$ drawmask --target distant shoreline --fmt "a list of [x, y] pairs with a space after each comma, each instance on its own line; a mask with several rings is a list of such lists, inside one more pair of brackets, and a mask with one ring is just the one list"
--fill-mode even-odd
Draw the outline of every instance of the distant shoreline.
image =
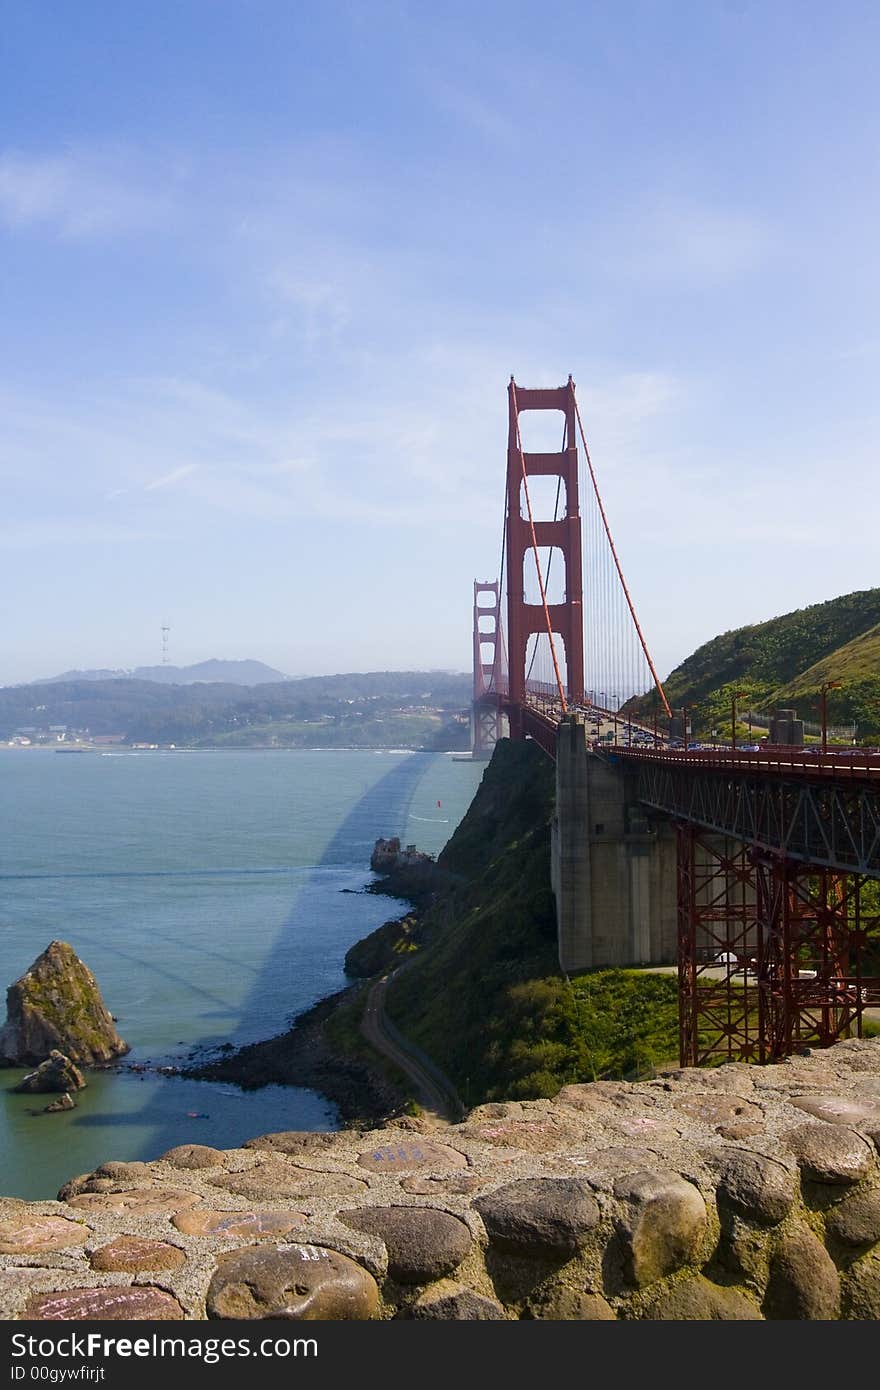
[[441, 756], [455, 756], [463, 760], [469, 760], [462, 749], [413, 748], [390, 745], [300, 745], [295, 746], [251, 745], [212, 747], [170, 747], [140, 748], [124, 745], [113, 745], [108, 747], [97, 745], [22, 745], [2, 744], [0, 750], [18, 753], [92, 753], [107, 756], [158, 753], [221, 753], [264, 752], [283, 753], [321, 752], [356, 752], [426, 754], [437, 754]]

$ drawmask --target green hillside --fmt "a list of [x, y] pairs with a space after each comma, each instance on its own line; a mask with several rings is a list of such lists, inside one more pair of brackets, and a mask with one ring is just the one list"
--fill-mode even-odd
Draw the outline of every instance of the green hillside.
[[791, 703], [806, 712], [815, 706], [817, 689], [825, 682], [839, 681], [842, 688], [827, 691], [829, 719], [857, 722], [857, 733], [871, 731], [873, 742], [880, 727], [880, 623], [837, 649], [775, 692], [776, 702], [783, 704]]
[[404, 1034], [425, 1049], [453, 1080], [466, 1106], [493, 1099], [551, 1096], [565, 1083], [608, 1076], [637, 1075], [659, 1062], [675, 1064], [677, 1053], [677, 983], [673, 976], [607, 969], [567, 979], [559, 971], [554, 903], [550, 885], [550, 829], [554, 800], [554, 768], [535, 743], [500, 741], [472, 805], [438, 861], [461, 886], [443, 894], [420, 923], [420, 946], [389, 986], [387, 1012]]
[[[671, 706], [689, 708], [694, 730], [698, 737], [717, 727], [720, 736], [729, 738], [731, 698], [735, 691], [745, 692], [738, 701], [738, 709], [771, 710], [777, 706], [794, 705], [803, 719], [819, 720], [819, 689], [824, 682], [840, 681], [840, 688], [827, 691], [828, 720], [830, 724], [856, 722], [859, 740], [875, 742], [880, 735], [880, 588], [853, 593], [719, 635], [699, 648], [669, 675], [663, 686]], [[637, 702], [639, 711], [647, 715], [653, 708], [653, 697], [649, 695]]]

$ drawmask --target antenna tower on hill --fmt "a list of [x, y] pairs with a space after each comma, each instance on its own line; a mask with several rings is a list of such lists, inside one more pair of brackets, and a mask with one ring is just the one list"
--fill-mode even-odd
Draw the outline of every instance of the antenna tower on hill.
[[161, 626], [162, 642], [162, 664], [168, 664], [169, 660], [168, 651], [168, 645], [170, 629], [168, 625]]

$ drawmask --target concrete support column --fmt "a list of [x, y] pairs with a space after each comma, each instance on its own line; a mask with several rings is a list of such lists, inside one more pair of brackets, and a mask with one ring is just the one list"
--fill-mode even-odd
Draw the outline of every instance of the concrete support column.
[[592, 967], [591, 906], [591, 865], [589, 845], [589, 813], [588, 754], [586, 728], [583, 716], [575, 714], [563, 720], [557, 732], [556, 795], [556, 813], [552, 829], [551, 880], [556, 901], [559, 961], [562, 971], [583, 970]]
[[559, 726], [557, 737], [557, 799], [552, 841], [552, 885], [556, 900], [559, 961], [563, 972], [574, 973], [596, 967], [670, 963], [675, 960], [677, 939], [675, 838], [670, 825], [649, 816], [630, 791], [622, 766], [592, 751], [582, 715], [569, 715]]

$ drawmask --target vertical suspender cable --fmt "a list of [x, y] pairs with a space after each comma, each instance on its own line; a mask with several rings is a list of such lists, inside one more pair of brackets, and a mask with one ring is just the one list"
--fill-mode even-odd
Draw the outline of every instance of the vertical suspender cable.
[[[668, 717], [672, 718], [672, 712], [662, 685], [656, 671], [635, 612], [632, 601], [616, 551], [599, 491], [588, 448], [577, 402], [575, 396], [575, 407], [578, 425], [593, 488], [598, 505], [602, 521], [617, 573], [641, 647]], [[517, 421], [517, 436], [519, 440], [518, 419]], [[523, 472], [525, 477], [525, 467], [523, 459]]]

